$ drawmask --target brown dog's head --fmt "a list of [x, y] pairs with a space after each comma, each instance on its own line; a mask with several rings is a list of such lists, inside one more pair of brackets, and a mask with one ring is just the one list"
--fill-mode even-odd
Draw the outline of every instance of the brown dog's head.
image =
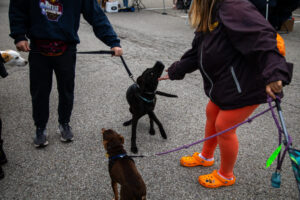
[[123, 149], [124, 139], [125, 138], [113, 130], [109, 129], [105, 130], [107, 129], [102, 128], [103, 139], [103, 143], [104, 147], [108, 152], [111, 151], [116, 151], [122, 149]]

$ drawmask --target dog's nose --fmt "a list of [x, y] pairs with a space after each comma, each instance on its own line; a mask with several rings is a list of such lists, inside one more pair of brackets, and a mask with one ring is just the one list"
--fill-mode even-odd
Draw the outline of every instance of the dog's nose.
[[28, 63], [28, 61], [25, 61], [25, 65], [29, 64]]

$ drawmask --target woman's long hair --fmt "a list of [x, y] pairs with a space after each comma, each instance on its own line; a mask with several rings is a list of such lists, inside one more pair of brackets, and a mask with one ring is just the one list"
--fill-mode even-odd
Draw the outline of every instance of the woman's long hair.
[[190, 11], [189, 12], [189, 18], [191, 26], [196, 29], [197, 32], [204, 32], [211, 31], [213, 28], [212, 21], [212, 17], [213, 9], [215, 5], [218, 0], [193, 0]]

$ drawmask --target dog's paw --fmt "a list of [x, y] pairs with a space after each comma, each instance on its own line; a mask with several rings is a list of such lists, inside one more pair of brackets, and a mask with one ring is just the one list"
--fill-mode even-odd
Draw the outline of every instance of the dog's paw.
[[154, 129], [150, 129], [149, 131], [150, 135], [155, 135], [155, 130]]
[[125, 122], [124, 121], [123, 126], [127, 126], [131, 125], [132, 120], [130, 120]]
[[131, 152], [135, 154], [138, 153], [138, 148], [136, 147], [131, 147]]
[[167, 135], [166, 135], [165, 131], [161, 131], [161, 137], [162, 135], [163, 139], [167, 139]]

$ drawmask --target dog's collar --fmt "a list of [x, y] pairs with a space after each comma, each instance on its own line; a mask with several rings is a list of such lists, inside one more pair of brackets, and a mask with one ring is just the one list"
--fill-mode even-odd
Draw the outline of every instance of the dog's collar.
[[154, 102], [154, 98], [150, 100], [146, 98], [141, 96], [142, 95], [138, 95], [138, 97], [142, 99], [144, 101], [148, 103], [150, 103]]
[[[138, 89], [140, 94], [137, 95], [139, 98], [148, 103], [150, 103], [154, 102], [156, 91], [152, 92], [143, 92], [140, 90], [140, 86], [136, 83], [133, 85]], [[148, 99], [142, 96], [141, 94], [143, 94], [154, 95], [153, 99]]]
[[109, 157], [109, 171], [111, 171], [113, 166], [115, 163], [117, 159], [128, 159], [134, 162], [134, 160], [130, 157], [132, 156], [128, 156], [127, 154], [120, 154], [115, 156]]
[[109, 160], [112, 160], [120, 158], [125, 158], [123, 157], [127, 156], [127, 154], [120, 154], [115, 156], [109, 157]]
[[[156, 90], [153, 92], [143, 92], [144, 94], [148, 94], [155, 95], [156, 94]], [[137, 83], [133, 84], [139, 89], [140, 89], [140, 87]]]

